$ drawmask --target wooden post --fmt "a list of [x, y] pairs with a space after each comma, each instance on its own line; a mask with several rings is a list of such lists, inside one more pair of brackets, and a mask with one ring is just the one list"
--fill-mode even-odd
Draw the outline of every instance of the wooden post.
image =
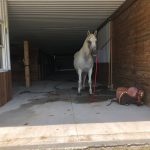
[[113, 36], [112, 29], [112, 20], [110, 23], [110, 85], [111, 89], [115, 88], [113, 86], [113, 77], [112, 79], [113, 73], [113, 54], [112, 49], [113, 51], [112, 47], [113, 49], [112, 44], [112, 40]]
[[29, 60], [29, 45], [28, 41], [24, 41], [24, 61], [25, 71], [25, 75], [26, 87], [30, 87], [31, 86], [30, 77], [30, 68], [29, 63], [30, 65]]
[[109, 70], [108, 83], [108, 87], [111, 89], [113, 89], [113, 85], [112, 76], [112, 21], [110, 21], [109, 26], [109, 35], [110, 33], [109, 38], [110, 39], [109, 46], [110, 46], [109, 53], [109, 67], [108, 72]]

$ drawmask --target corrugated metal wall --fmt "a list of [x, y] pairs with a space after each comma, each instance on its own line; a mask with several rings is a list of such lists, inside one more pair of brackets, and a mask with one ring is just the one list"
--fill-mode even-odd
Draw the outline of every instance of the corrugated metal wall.
[[98, 52], [99, 62], [104, 63], [108, 63], [110, 60], [110, 55], [109, 57], [110, 53], [110, 23], [108, 23], [99, 31], [98, 36]]
[[76, 48], [80, 47], [86, 35], [87, 30], [94, 30], [98, 28], [102, 22], [112, 14], [125, 0], [82, 0], [83, 1], [77, 0], [20, 0], [8, 0], [8, 8], [9, 14], [10, 28], [11, 42], [20, 42], [24, 39], [29, 39], [32, 44], [42, 47], [51, 51], [55, 51], [58, 49], [59, 53], [63, 48], [63, 53], [66, 49], [67, 52], [72, 50], [76, 51]]

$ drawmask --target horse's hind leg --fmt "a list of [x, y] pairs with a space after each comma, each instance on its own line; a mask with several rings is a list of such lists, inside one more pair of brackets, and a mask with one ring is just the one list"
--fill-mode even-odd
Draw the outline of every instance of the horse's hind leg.
[[88, 73], [88, 75], [89, 81], [88, 79], [89, 87], [89, 93], [91, 96], [92, 92], [92, 83], [91, 79], [92, 73], [92, 68], [91, 68]]
[[78, 78], [79, 76], [78, 85], [78, 94], [81, 94], [82, 82], [82, 70], [80, 68], [78, 71]]
[[87, 75], [87, 73], [84, 73], [83, 78], [83, 89], [85, 89], [85, 83]]

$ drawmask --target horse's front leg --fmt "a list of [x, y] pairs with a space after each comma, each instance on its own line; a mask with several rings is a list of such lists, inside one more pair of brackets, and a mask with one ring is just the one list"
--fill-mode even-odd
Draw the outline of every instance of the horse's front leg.
[[92, 83], [91, 79], [92, 75], [92, 68], [91, 68], [88, 73], [88, 75], [89, 81], [88, 79], [89, 87], [89, 93], [91, 96], [92, 92]]
[[81, 94], [82, 82], [82, 70], [80, 68], [78, 71], [78, 78], [79, 76], [78, 85], [78, 94]]

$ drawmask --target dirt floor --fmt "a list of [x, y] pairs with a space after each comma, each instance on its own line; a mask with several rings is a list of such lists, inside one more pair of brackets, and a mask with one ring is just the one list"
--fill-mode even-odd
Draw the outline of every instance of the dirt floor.
[[[108, 99], [115, 96], [115, 92], [107, 89], [104, 85], [97, 84], [97, 91], [95, 97], [88, 95], [88, 88], [84, 91], [82, 91], [82, 95], [77, 95], [77, 84], [76, 80], [66, 77], [61, 79], [62, 75], [59, 79], [52, 78], [46, 81], [33, 82], [32, 87], [27, 89], [22, 84], [14, 84], [14, 92], [12, 100], [4, 106], [0, 108], [0, 149], [32, 149], [38, 148], [41, 149], [52, 148], [56, 149], [60, 148], [69, 149], [85, 149], [89, 147], [97, 147], [101, 146], [105, 149], [103, 146], [107, 146], [144, 144], [145, 145], [150, 143], [150, 109], [146, 106], [140, 106], [140, 107], [133, 105], [127, 106], [123, 106], [113, 103], [109, 106], [105, 106], [108, 104]], [[127, 146], [122, 148], [128, 148]]]

